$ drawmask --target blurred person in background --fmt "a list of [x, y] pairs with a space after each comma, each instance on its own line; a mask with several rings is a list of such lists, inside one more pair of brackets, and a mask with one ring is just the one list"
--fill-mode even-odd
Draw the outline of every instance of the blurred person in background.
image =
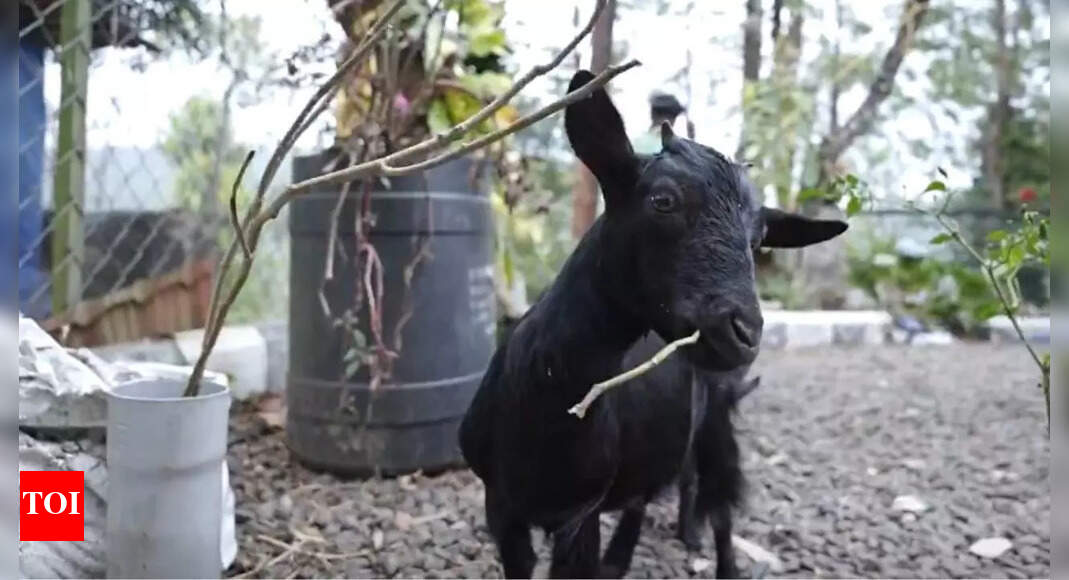
[[[633, 147], [636, 153], [652, 155], [661, 151], [660, 127], [663, 121], [674, 126], [676, 120], [680, 115], [684, 114], [686, 110], [674, 96], [666, 93], [654, 92], [649, 98], [651, 123], [647, 130], [633, 139]], [[693, 130], [688, 122], [688, 137], [693, 138]]]

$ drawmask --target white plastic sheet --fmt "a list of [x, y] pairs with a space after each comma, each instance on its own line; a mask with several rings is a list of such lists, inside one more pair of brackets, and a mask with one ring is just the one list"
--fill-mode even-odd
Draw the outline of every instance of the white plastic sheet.
[[[187, 378], [192, 367], [146, 362], [107, 362], [85, 349], [65, 349], [32, 320], [19, 315], [19, 425], [60, 434], [87, 429], [102, 433], [106, 423], [106, 392], [113, 385], [134, 379], [160, 377]], [[104, 445], [85, 438], [60, 442], [42, 441], [20, 432], [19, 441], [19, 470], [70, 470], [86, 472], [85, 542], [19, 542], [19, 566], [22, 578], [101, 578], [104, 574], [107, 470]], [[222, 473], [223, 512], [220, 550], [223, 570], [236, 559], [235, 498], [229, 482], [228, 470], [225, 464]], [[205, 372], [205, 379], [224, 385], [228, 384], [227, 376], [219, 373]]]

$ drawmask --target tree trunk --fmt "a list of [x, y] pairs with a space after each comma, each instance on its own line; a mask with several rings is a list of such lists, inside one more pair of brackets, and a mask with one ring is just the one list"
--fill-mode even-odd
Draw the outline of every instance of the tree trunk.
[[891, 94], [896, 76], [905, 56], [912, 46], [917, 29], [921, 24], [929, 6], [928, 0], [907, 0], [895, 39], [894, 43], [885, 55], [864, 101], [854, 113], [832, 133], [823, 138], [818, 154], [818, 186], [826, 185], [837, 173], [836, 167], [843, 153], [861, 136], [867, 133], [876, 122], [879, 106]]
[[[916, 31], [928, 9], [928, 0], [906, 0], [898, 30], [893, 44], [884, 57], [865, 99], [856, 111], [840, 124], [838, 118], [837, 105], [833, 105], [833, 125], [827, 136], [822, 140], [818, 150], [818, 187], [826, 186], [839, 172], [838, 165], [843, 153], [861, 136], [871, 130], [877, 119], [879, 106], [891, 93], [897, 73], [905, 56], [912, 46]], [[797, 253], [799, 268], [795, 277], [795, 289], [804, 296], [805, 300], [826, 309], [842, 308], [845, 302], [846, 276], [846, 259], [845, 240], [841, 237], [808, 247]], [[833, 204], [815, 204], [815, 207], [807, 207], [805, 212], [821, 219], [842, 219], [840, 208]], [[833, 91], [833, 103], [838, 97]]]
[[774, 48], [778, 40], [781, 26], [781, 19], [784, 2], [783, 0], [774, 0], [773, 5], [772, 14], [771, 37]]
[[750, 131], [747, 110], [747, 102], [753, 98], [759, 78], [760, 72], [762, 39], [761, 35], [762, 25], [761, 0], [745, 0], [746, 18], [743, 24], [743, 80], [742, 103], [742, 123], [739, 143], [735, 158], [740, 161], [746, 160], [748, 145], [747, 136]]
[[[801, 54], [804, 20], [803, 14], [798, 10], [792, 10], [786, 37], [779, 37], [774, 48], [773, 79], [779, 97], [781, 110], [796, 108], [795, 94], [797, 90], [798, 66]], [[791, 122], [782, 127], [780, 147], [772, 154], [773, 172], [777, 179], [775, 186], [779, 206], [784, 209], [793, 209], [793, 170], [801, 119], [799, 115], [794, 115]]]
[[[581, 238], [593, 223], [596, 217], [598, 196], [598, 185], [595, 177], [578, 159], [575, 165], [576, 179], [573, 191], [573, 210], [572, 233], [576, 239]], [[592, 54], [591, 71], [596, 75], [608, 67], [612, 57], [612, 31], [616, 10], [616, 0], [609, 0], [595, 24], [592, 34]]]
[[832, 75], [830, 80], [831, 84], [829, 99], [829, 134], [833, 134], [837, 132], [839, 127], [839, 117], [838, 104], [841, 93], [841, 80], [838, 73], [841, 57], [841, 39], [843, 26], [842, 15], [842, 0], [835, 0], [835, 16], [836, 26], [832, 57]]
[[1010, 102], [1011, 90], [1011, 69], [1009, 49], [1007, 42], [1007, 16], [1005, 0], [995, 0], [992, 21], [996, 45], [996, 53], [994, 65], [996, 76], [996, 100], [988, 106], [988, 115], [982, 161], [984, 178], [990, 192], [990, 203], [993, 208], [1004, 208], [1008, 206], [1005, 176], [1004, 142], [1011, 114]]

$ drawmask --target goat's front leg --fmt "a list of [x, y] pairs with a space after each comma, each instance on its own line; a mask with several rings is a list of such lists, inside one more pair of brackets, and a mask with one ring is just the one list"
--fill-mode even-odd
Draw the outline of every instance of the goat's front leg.
[[490, 488], [486, 489], [485, 509], [488, 527], [497, 547], [506, 578], [531, 578], [537, 560], [532, 545], [529, 524], [513, 515]]
[[550, 578], [597, 578], [599, 574], [600, 539], [599, 516], [596, 509], [582, 521], [577, 531], [565, 530], [554, 534], [554, 541], [550, 571]]
[[730, 505], [723, 504], [714, 508], [712, 514], [712, 526], [716, 555], [716, 578], [720, 579], [733, 578], [739, 578], [732, 538], [733, 519]]
[[679, 496], [677, 527], [677, 536], [689, 551], [699, 551], [701, 547], [701, 527], [705, 514], [699, 513], [697, 503], [697, 473], [694, 458], [688, 458], [685, 462], [679, 478], [678, 488]]
[[646, 508], [646, 503], [644, 499], [642, 502], [631, 505], [623, 510], [619, 522], [603, 557], [600, 574], [600, 578], [622, 578], [630, 567], [634, 551], [639, 539]]

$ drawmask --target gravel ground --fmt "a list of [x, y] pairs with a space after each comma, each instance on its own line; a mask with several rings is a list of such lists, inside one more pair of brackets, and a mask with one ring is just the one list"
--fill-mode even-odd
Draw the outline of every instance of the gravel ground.
[[[746, 508], [737, 517], [736, 534], [773, 552], [783, 564], [779, 569], [754, 564], [741, 550], [738, 555], [741, 570], [771, 577], [896, 577], [1017, 578], [1050, 576], [1049, 450], [1042, 402], [1031, 364], [1019, 347], [982, 344], [945, 347], [822, 349], [764, 353], [756, 366], [763, 385], [743, 403], [738, 422], [750, 489]], [[347, 481], [305, 470], [290, 459], [280, 430], [258, 415], [251, 404], [234, 406], [230, 463], [238, 504], [239, 557], [229, 574], [253, 577], [501, 577], [501, 572], [482, 520], [482, 486], [469, 471], [457, 471], [434, 477], [417, 475], [383, 480]], [[713, 566], [695, 573], [696, 558], [714, 558], [709, 537], [702, 554], [688, 554], [674, 537], [675, 499], [670, 493], [649, 510], [630, 576], [683, 578], [713, 574]], [[998, 536], [1010, 540], [1013, 546], [999, 557], [985, 558], [969, 553], [973, 541]], [[927, 508], [913, 513], [892, 508], [898, 496], [912, 496]], [[545, 577], [547, 552], [537, 534], [541, 564], [535, 575]], [[608, 536], [612, 517], [603, 516], [603, 540]]]

